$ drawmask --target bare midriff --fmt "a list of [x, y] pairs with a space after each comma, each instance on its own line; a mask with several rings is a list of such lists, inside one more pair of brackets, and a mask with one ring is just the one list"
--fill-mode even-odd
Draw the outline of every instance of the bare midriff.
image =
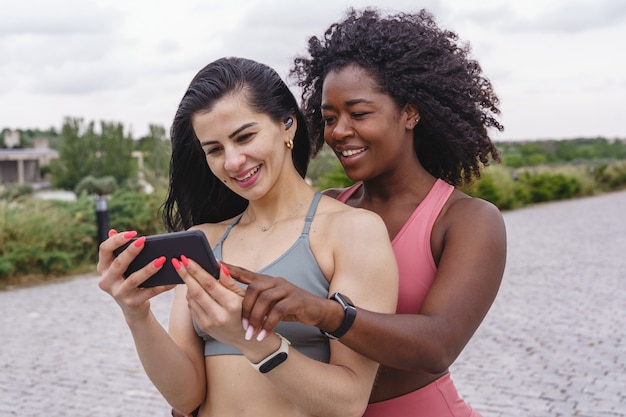
[[207, 375], [207, 396], [200, 409], [199, 417], [249, 417], [287, 415], [301, 417], [308, 415], [282, 396], [266, 377], [252, 368], [246, 358], [240, 355], [205, 356]]

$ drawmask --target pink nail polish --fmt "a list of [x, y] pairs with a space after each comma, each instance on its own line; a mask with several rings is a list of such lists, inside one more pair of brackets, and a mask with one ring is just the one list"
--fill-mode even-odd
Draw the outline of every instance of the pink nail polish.
[[129, 232], [125, 232], [123, 235], [125, 239], [129, 239], [134, 237], [138, 234], [137, 233], [136, 231], [127, 231]]
[[178, 270], [181, 268], [181, 265], [179, 261], [175, 258], [174, 257], [171, 261], [172, 264], [175, 269]]
[[143, 236], [139, 238], [133, 243], [135, 247], [141, 247], [144, 243], [146, 238], [144, 237], [146, 236]]
[[114, 229], [110, 229], [108, 233], [108, 237], [111, 237], [117, 234], [117, 231]]
[[267, 334], [267, 331], [264, 329], [262, 329], [257, 336], [257, 341], [263, 341]]
[[162, 256], [158, 258], [153, 262], [154, 267], [159, 268], [163, 266], [166, 261], [166, 257], [164, 256]]
[[183, 255], [181, 255], [181, 258], [180, 256], [183, 265], [186, 267], [190, 266], [189, 265], [189, 261], [187, 257]]
[[230, 276], [230, 273], [228, 269], [224, 263], [221, 263], [221, 269], [223, 273], [227, 276]]
[[254, 328], [251, 326], [250, 325], [246, 331], [245, 336], [245, 340], [251, 340], [252, 336], [254, 332]]

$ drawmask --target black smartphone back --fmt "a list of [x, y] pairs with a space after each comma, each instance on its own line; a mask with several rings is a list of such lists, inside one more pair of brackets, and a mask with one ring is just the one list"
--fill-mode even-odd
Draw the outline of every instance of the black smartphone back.
[[[147, 236], [144, 248], [131, 263], [124, 274], [125, 278], [161, 256], [166, 256], [166, 262], [158, 272], [138, 286], [142, 288], [174, 284], [182, 284], [183, 282], [171, 263], [171, 258], [179, 258], [182, 254], [195, 261], [214, 277], [219, 278], [219, 265], [208, 242], [204, 233], [198, 230], [191, 230]], [[136, 240], [135, 238], [114, 251], [115, 256], [119, 255], [126, 247]]]

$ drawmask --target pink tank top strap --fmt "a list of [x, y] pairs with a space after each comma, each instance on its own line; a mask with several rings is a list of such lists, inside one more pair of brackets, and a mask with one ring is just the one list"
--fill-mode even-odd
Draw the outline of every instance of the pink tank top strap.
[[337, 195], [336, 199], [344, 203], [348, 201], [351, 196], [362, 186], [362, 185], [361, 181], [343, 190]]
[[415, 211], [412, 217], [419, 215], [421, 215], [421, 221], [425, 223], [424, 226], [428, 231], [429, 239], [430, 237], [430, 232], [438, 216], [454, 190], [453, 186], [438, 178], [429, 192], [422, 202]]

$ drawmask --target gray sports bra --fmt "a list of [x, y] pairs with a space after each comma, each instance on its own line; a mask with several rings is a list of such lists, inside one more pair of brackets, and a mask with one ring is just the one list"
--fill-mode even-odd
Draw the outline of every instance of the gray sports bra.
[[[294, 244], [278, 258], [257, 272], [271, 276], [281, 277], [298, 286], [318, 296], [328, 297], [329, 283], [322, 272], [310, 248], [308, 233], [316, 209], [321, 196], [320, 192], [316, 193], [306, 217], [304, 227], [302, 232]], [[280, 322], [275, 330], [288, 339], [293, 347], [301, 353], [313, 359], [328, 363], [330, 358], [330, 354], [328, 338], [321, 334], [318, 328], [295, 322]], [[214, 339], [199, 328], [194, 320], [193, 324], [196, 331], [205, 342], [204, 349], [205, 356], [226, 355], [241, 355], [240, 351]], [[232, 229], [241, 220], [240, 216], [231, 223], [213, 250], [217, 259], [222, 259], [222, 245]]]

